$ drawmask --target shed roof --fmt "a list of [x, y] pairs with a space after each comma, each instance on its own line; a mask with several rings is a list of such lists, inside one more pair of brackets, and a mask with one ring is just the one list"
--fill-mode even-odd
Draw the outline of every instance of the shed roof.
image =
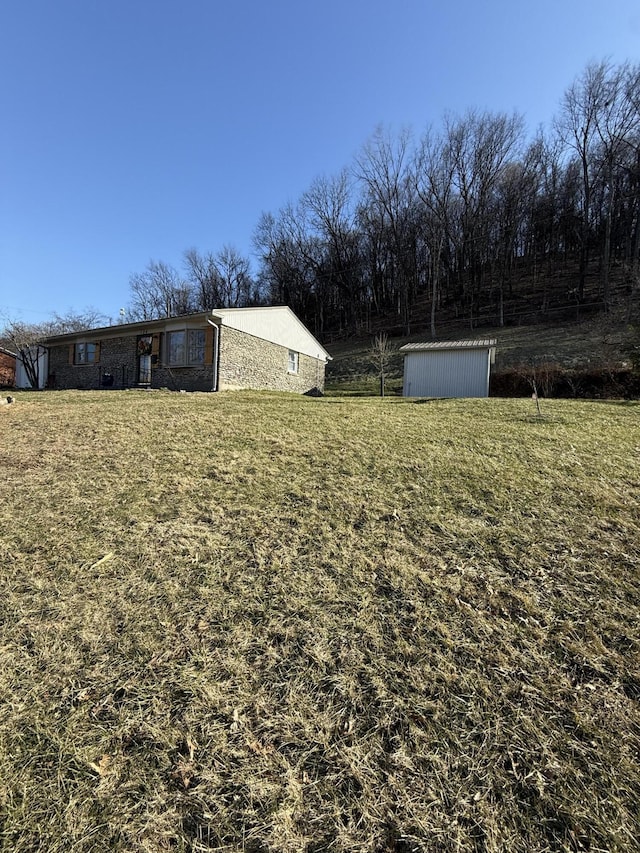
[[406, 344], [399, 348], [401, 352], [415, 352], [433, 350], [481, 349], [488, 349], [496, 346], [496, 339], [476, 339], [474, 340], [446, 341], [428, 342], [419, 342]]

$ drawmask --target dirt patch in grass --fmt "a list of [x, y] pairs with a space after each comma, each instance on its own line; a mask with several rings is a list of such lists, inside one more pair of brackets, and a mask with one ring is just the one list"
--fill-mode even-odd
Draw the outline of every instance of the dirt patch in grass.
[[23, 394], [1, 413], [0, 550], [0, 848], [4, 851], [323, 851], [631, 851], [637, 849], [640, 790], [640, 437], [638, 405], [547, 401], [540, 419], [529, 401], [443, 401], [312, 399], [273, 394], [66, 393]]

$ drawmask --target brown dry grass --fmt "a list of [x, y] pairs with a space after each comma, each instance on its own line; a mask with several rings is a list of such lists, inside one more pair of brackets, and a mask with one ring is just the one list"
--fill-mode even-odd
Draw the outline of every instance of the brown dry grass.
[[0, 487], [0, 850], [88, 853], [92, 851], [415, 851], [636, 851], [640, 825], [640, 437], [638, 405], [548, 401], [538, 419], [530, 401], [315, 400], [274, 394], [189, 395], [127, 392], [19, 394], [17, 403], [0, 411], [2, 475]]

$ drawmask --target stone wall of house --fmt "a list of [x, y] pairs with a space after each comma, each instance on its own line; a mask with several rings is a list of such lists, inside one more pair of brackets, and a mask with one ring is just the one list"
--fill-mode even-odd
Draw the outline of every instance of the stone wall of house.
[[207, 365], [200, 367], [168, 368], [161, 366], [152, 366], [152, 388], [165, 388], [170, 390], [199, 391], [211, 391], [213, 387], [213, 365]]
[[219, 386], [221, 390], [237, 388], [260, 389], [266, 388], [301, 393], [324, 390], [325, 366], [323, 361], [301, 354], [299, 356], [298, 374], [288, 373], [289, 349], [222, 325], [220, 340]]
[[[116, 389], [138, 387], [138, 362], [136, 350], [136, 336], [123, 336], [101, 340], [99, 362], [94, 364], [80, 365], [69, 364], [69, 345], [51, 346], [49, 352], [49, 366], [50, 386], [56, 388], [99, 389], [109, 387]], [[213, 369], [211, 365], [199, 367], [169, 368], [152, 361], [151, 376], [151, 388], [167, 388], [171, 390], [204, 391], [212, 389], [213, 379]]]
[[[77, 365], [69, 363], [69, 344], [49, 347], [49, 387], [57, 388], [98, 389], [106, 387], [125, 388], [137, 383], [136, 338], [129, 336], [100, 340], [99, 360], [96, 364]], [[110, 381], [110, 385], [105, 384], [105, 377], [111, 377]]]
[[[219, 390], [238, 388], [261, 389], [267, 388], [302, 393], [324, 389], [325, 364], [321, 361], [300, 353], [298, 374], [288, 373], [289, 349], [234, 329], [222, 326], [220, 338]], [[135, 336], [123, 336], [100, 340], [99, 360], [96, 364], [79, 365], [69, 364], [69, 344], [49, 347], [49, 387], [61, 389], [68, 388], [82, 389], [121, 388], [137, 387], [138, 364]], [[211, 391], [213, 386], [213, 365], [197, 367], [168, 368], [160, 362], [151, 366], [151, 387], [190, 391]]]

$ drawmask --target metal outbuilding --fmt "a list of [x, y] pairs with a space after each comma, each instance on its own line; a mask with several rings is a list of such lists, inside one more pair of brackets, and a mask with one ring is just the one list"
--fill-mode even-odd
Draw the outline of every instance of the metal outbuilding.
[[449, 341], [407, 344], [399, 349], [404, 355], [403, 397], [487, 397], [489, 392], [489, 381], [491, 365], [495, 360], [496, 339]]

